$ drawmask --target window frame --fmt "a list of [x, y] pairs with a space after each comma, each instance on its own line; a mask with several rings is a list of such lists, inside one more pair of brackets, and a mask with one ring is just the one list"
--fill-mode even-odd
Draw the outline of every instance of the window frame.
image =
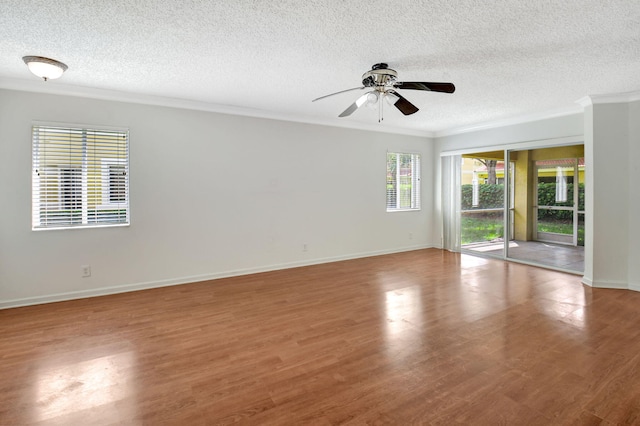
[[[421, 173], [422, 154], [417, 152], [397, 151], [387, 151], [386, 156], [386, 173], [387, 177], [386, 182], [386, 212], [391, 213], [395, 212], [420, 211], [422, 206], [421, 203], [422, 196]], [[400, 207], [400, 200], [398, 188], [398, 184], [401, 176], [401, 169], [399, 166], [400, 156], [411, 156], [411, 187], [410, 191], [411, 197], [411, 207]], [[390, 207], [389, 174], [390, 174], [389, 165], [389, 155], [396, 155], [396, 160], [398, 163], [395, 170], [395, 187], [396, 207]]]
[[[128, 128], [96, 125], [45, 122], [35, 121], [31, 123], [31, 155], [32, 161], [31, 170], [32, 176], [31, 199], [32, 216], [31, 227], [33, 231], [63, 230], [131, 226], [131, 209], [129, 196], [130, 182], [129, 172], [130, 158], [130, 134]], [[57, 208], [62, 210], [63, 203], [62, 174], [64, 169], [75, 169], [80, 171], [79, 181], [80, 185], [80, 200], [78, 204], [81, 210], [81, 215], [77, 221], [70, 216], [66, 217], [67, 221], [63, 223], [55, 223], [55, 219], [51, 221], [43, 220], [43, 214], [50, 220], [51, 212]], [[48, 164], [42, 151], [59, 149], [65, 146], [64, 142], [47, 144], [43, 137], [38, 132], [47, 132], [74, 135], [82, 134], [82, 142], [69, 142], [69, 150], [81, 145], [83, 152], [82, 156], [70, 154], [68, 162], [63, 159], [57, 164]], [[104, 163], [124, 165], [124, 202], [110, 202], [109, 189], [105, 200], [103, 188], [105, 181], [104, 170]], [[53, 196], [48, 188], [49, 194], [42, 198], [43, 187], [39, 171], [46, 170], [49, 176], [55, 176], [55, 184], [59, 186], [54, 190], [58, 195], [57, 202], [47, 198]], [[107, 141], [107, 150], [117, 147], [116, 154], [110, 153], [95, 154], [95, 144]], [[115, 216], [109, 217], [110, 211], [115, 209], [119, 210]], [[89, 147], [90, 142], [94, 144], [93, 152]], [[120, 137], [124, 137], [124, 141], [116, 141]], [[96, 181], [101, 187], [96, 190]], [[106, 176], [108, 185], [110, 176]], [[91, 184], [88, 178], [94, 178]], [[93, 174], [88, 170], [93, 167]], [[101, 216], [100, 211], [105, 211]]]

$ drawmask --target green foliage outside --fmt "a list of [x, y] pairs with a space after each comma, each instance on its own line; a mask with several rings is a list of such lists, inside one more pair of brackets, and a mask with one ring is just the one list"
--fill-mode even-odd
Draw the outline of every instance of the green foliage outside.
[[[573, 225], [570, 220], [559, 220], [553, 219], [551, 220], [546, 220], [538, 221], [537, 225], [539, 232], [547, 232], [552, 233], [565, 234], [569, 235], [573, 234]], [[584, 222], [579, 222], [578, 227], [578, 237], [577, 242], [578, 246], [584, 246], [585, 230], [584, 226]]]
[[[489, 213], [463, 214], [461, 221], [461, 244], [465, 245], [476, 242], [486, 242], [504, 238], [502, 213], [490, 212]], [[565, 234], [569, 235], [573, 233], [573, 227], [571, 223], [566, 221], [550, 220], [538, 222], [538, 231], [543, 232]], [[578, 227], [578, 246], [584, 246], [584, 224], [580, 223]]]
[[[471, 184], [461, 185], [461, 206], [462, 210], [486, 209], [495, 208], [503, 208], [504, 204], [504, 184], [486, 185], [488, 184], [478, 185], [479, 199], [479, 205], [474, 207], [472, 203], [473, 189]], [[556, 183], [538, 183], [538, 205], [543, 206], [572, 206], [574, 184], [567, 184], [567, 198], [570, 202], [556, 203], [555, 199]], [[539, 219], [559, 219], [561, 220], [572, 219], [572, 211], [553, 210], [539, 210]], [[578, 208], [580, 210], [584, 210], [584, 184], [579, 184], [580, 190]]]
[[[503, 212], [463, 212], [461, 220], [461, 241], [462, 245], [477, 242], [485, 242], [504, 238]], [[473, 188], [471, 184], [466, 184], [461, 187], [461, 210], [477, 210], [499, 208], [504, 208], [504, 184], [489, 185], [485, 184], [478, 185], [479, 206], [472, 206]], [[538, 211], [538, 231], [571, 235], [573, 231], [572, 221], [573, 217], [573, 211], [552, 210], [542, 209]], [[556, 183], [538, 183], [538, 206], [572, 206], [574, 184], [567, 184], [567, 198], [570, 202], [555, 202]], [[584, 184], [579, 184], [579, 199], [578, 210], [584, 210]], [[580, 223], [578, 227], [578, 245], [584, 245], [584, 224]]]
[[[567, 198], [568, 202], [555, 202], [556, 183], [540, 183], [538, 186], [538, 206], [566, 206], [570, 207], [573, 205], [574, 189], [574, 184], [567, 184]], [[572, 219], [573, 215], [573, 211], [545, 210], [539, 210], [539, 219]], [[584, 211], [584, 184], [579, 184], [578, 210]]]
[[504, 204], [504, 185], [500, 184], [488, 185], [489, 184], [478, 185], [479, 199], [479, 206], [472, 206], [473, 189], [471, 184], [461, 185], [461, 206], [462, 210], [480, 209], [499, 208], [503, 208]]
[[504, 234], [503, 229], [503, 216], [501, 212], [489, 212], [485, 213], [462, 214], [461, 223], [461, 244], [465, 245], [476, 242], [485, 242], [503, 238]]

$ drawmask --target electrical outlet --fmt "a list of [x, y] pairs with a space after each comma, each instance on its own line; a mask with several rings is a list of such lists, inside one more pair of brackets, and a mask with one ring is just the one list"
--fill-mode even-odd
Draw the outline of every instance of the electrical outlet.
[[303, 252], [307, 252], [308, 250], [308, 244], [304, 243], [306, 244], [303, 244], [302, 252], [303, 250]]
[[409, 233], [409, 240], [412, 240], [413, 238], [413, 233]]
[[81, 267], [81, 271], [82, 277], [90, 277], [91, 275], [91, 269], [90, 265], [82, 265]]

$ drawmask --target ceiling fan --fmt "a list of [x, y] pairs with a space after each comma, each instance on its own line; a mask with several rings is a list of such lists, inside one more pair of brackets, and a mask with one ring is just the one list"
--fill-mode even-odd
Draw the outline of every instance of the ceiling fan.
[[350, 115], [364, 105], [373, 105], [378, 104], [379, 115], [378, 120], [380, 123], [383, 119], [382, 113], [383, 107], [382, 98], [395, 107], [404, 115], [410, 115], [416, 113], [419, 109], [395, 90], [398, 89], [406, 89], [448, 93], [452, 93], [456, 90], [453, 83], [431, 82], [397, 82], [397, 73], [395, 70], [388, 68], [388, 64], [384, 63], [373, 64], [372, 69], [362, 74], [362, 86], [337, 92], [314, 99], [313, 102], [332, 96], [346, 92], [368, 88], [373, 88], [359, 98], [338, 116], [345, 117]]

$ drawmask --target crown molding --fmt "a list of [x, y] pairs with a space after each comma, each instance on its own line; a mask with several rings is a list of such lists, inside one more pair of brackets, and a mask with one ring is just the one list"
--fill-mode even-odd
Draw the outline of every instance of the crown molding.
[[372, 123], [366, 123], [342, 120], [335, 118], [321, 118], [302, 115], [290, 114], [190, 100], [86, 87], [22, 79], [0, 78], [0, 88], [3, 89], [95, 99], [201, 111], [274, 120], [384, 133], [423, 137], [431, 139], [537, 121], [582, 113], [585, 107], [595, 104], [622, 103], [640, 101], [640, 91], [636, 91], [614, 94], [604, 94], [588, 95], [576, 101], [576, 106], [530, 114], [526, 114], [438, 131], [431, 131], [394, 127]]
[[640, 91], [629, 92], [614, 94], [603, 94], [586, 96], [576, 101], [576, 106], [538, 113], [521, 115], [472, 125], [459, 127], [436, 132], [433, 137], [441, 137], [502, 127], [553, 118], [582, 113], [584, 108], [593, 104], [620, 103], [626, 103], [640, 100]]
[[548, 111], [514, 116], [503, 119], [494, 120], [481, 123], [458, 127], [441, 131], [434, 133], [436, 138], [466, 133], [492, 129], [531, 122], [554, 118], [583, 113], [582, 108], [575, 106]]
[[18, 79], [0, 78], [0, 89], [13, 90], [55, 95], [69, 96], [111, 101], [157, 106], [217, 113], [299, 123], [377, 132], [430, 138], [434, 138], [434, 132], [381, 125], [377, 123], [365, 123], [335, 119], [322, 118], [300, 115], [280, 113], [263, 110], [240, 107], [176, 98], [165, 97], [86, 87], [47, 82]]
[[577, 104], [582, 107], [585, 108], [591, 105], [592, 105], [592, 100], [590, 96], [584, 96], [576, 101], [576, 105]]
[[583, 107], [587, 107], [591, 105], [598, 104], [621, 103], [627, 103], [636, 101], [640, 101], [640, 91], [634, 91], [630, 92], [626, 92], [613, 94], [599, 94], [589, 95], [579, 99], [575, 102]]

